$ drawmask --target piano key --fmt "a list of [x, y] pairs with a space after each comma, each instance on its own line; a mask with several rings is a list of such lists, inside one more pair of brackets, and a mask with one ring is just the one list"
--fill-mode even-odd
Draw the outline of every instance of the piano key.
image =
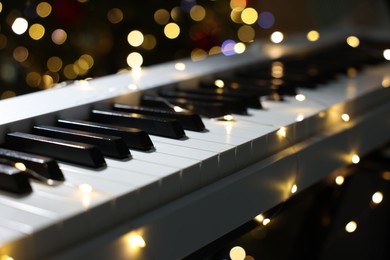
[[0, 158], [4, 158], [9, 160], [15, 163], [24, 163], [25, 167], [46, 178], [58, 181], [63, 181], [65, 178], [58, 166], [57, 162], [51, 158], [43, 156], [32, 154], [1, 148], [0, 149]]
[[90, 132], [121, 137], [125, 141], [127, 146], [132, 149], [136, 149], [146, 151], [153, 149], [153, 144], [146, 132], [136, 128], [125, 127], [121, 126], [116, 126], [81, 120], [69, 119], [57, 119], [57, 125], [61, 127]]
[[30, 153], [34, 153], [46, 156], [50, 156], [56, 159], [89, 167], [96, 168], [101, 168], [105, 166], [105, 161], [100, 151], [94, 146], [77, 142], [66, 141], [59, 139], [24, 133], [18, 132], [14, 132], [6, 134], [6, 147], [20, 151]]
[[26, 194], [31, 192], [32, 190], [31, 186], [29, 182], [28, 177], [24, 172], [14, 167], [8, 166], [9, 165], [0, 164], [0, 190], [6, 191], [17, 194]]
[[177, 119], [181, 124], [185, 130], [200, 131], [204, 131], [205, 129], [204, 125], [199, 115], [189, 111], [173, 111], [148, 107], [139, 107], [131, 106], [123, 104], [113, 104], [113, 109], [119, 111], [130, 113], [136, 113], [146, 115], [156, 116], [160, 117], [165, 118]]
[[228, 97], [217, 95], [203, 95], [198, 93], [196, 94], [188, 93], [183, 91], [179, 91], [166, 89], [162, 89], [158, 91], [158, 95], [166, 98], [185, 99], [189, 100], [194, 101], [209, 103], [221, 103], [227, 106], [229, 114], [230, 113], [243, 114], [247, 114], [247, 105], [243, 99], [238, 97]]
[[123, 159], [130, 158], [131, 156], [130, 152], [122, 138], [118, 137], [100, 134], [82, 131], [51, 126], [40, 125], [33, 127], [33, 133], [39, 135], [66, 140], [85, 143], [95, 146], [99, 148], [103, 155], [114, 158]]
[[107, 124], [118, 125], [128, 127], [133, 127], [141, 129], [150, 134], [162, 136], [172, 138], [179, 139], [185, 137], [185, 133], [182, 127], [178, 121], [173, 119], [169, 119], [147, 116], [139, 114], [133, 113], [118, 112], [112, 111], [92, 110], [91, 115], [91, 119], [98, 122]]
[[[228, 108], [226, 105], [219, 102], [203, 102], [190, 100], [183, 98], [169, 98], [165, 97], [163, 98], [153, 95], [147, 94], [143, 94], [140, 101], [141, 106], [144, 106], [173, 109], [171, 106], [177, 106], [184, 109], [191, 111], [202, 116], [212, 118], [216, 117], [220, 117], [230, 113]], [[167, 105], [168, 102], [171, 105]]]

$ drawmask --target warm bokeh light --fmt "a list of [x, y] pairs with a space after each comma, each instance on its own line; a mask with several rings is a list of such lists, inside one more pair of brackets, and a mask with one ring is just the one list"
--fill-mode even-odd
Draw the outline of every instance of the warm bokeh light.
[[[14, 258], [10, 257], [12, 256], [6, 255], [2, 255], [1, 258], [1, 260], [14, 260]], [[1, 2], [0, 5], [1, 7]]]
[[257, 19], [258, 19], [258, 15], [257, 11], [253, 8], [245, 8], [241, 13], [241, 20], [246, 24], [250, 25], [256, 23]]
[[260, 223], [262, 223], [264, 219], [264, 216], [261, 214], [258, 215], [253, 219]]
[[141, 46], [142, 46], [143, 49], [148, 50], [152, 50], [156, 47], [157, 41], [155, 36], [150, 34], [146, 34], [145, 36], [144, 34], [144, 40]]
[[122, 10], [118, 8], [111, 8], [107, 13], [107, 19], [113, 24], [117, 24], [119, 23], [123, 20], [124, 16]]
[[293, 194], [297, 192], [298, 188], [296, 184], [294, 184], [291, 189], [291, 193]]
[[358, 47], [360, 45], [360, 41], [358, 37], [354, 36], [351, 36], [347, 37], [346, 41], [348, 45], [354, 48]]
[[312, 30], [313, 31], [309, 31], [307, 34], [307, 39], [312, 42], [320, 40], [319, 39], [320, 35], [318, 31]]
[[230, 3], [231, 10], [232, 9], [238, 8], [242, 10], [246, 7], [246, 4], [247, 0], [231, 0]]
[[144, 36], [141, 32], [137, 30], [133, 30], [128, 34], [127, 39], [128, 42], [131, 46], [136, 47], [141, 46], [144, 40]]
[[186, 69], [186, 65], [184, 63], [178, 62], [179, 63], [175, 63], [175, 69], [179, 71], [184, 71]]
[[286, 137], [287, 134], [286, 129], [285, 127], [281, 127], [277, 132], [277, 135], [282, 137]]
[[131, 247], [139, 248], [143, 248], [146, 247], [146, 243], [144, 239], [141, 235], [134, 233], [133, 233], [129, 235], [128, 240], [129, 243]]
[[262, 223], [265, 227], [267, 225], [272, 221], [268, 218], [265, 218]]
[[357, 223], [355, 221], [351, 221], [345, 226], [345, 230], [349, 233], [353, 233], [357, 228]]
[[206, 11], [204, 7], [200, 5], [194, 5], [190, 10], [190, 17], [195, 21], [202, 21], [206, 16]]
[[341, 115], [341, 119], [345, 122], [349, 122], [350, 120], [350, 116], [347, 114], [345, 113]]
[[376, 204], [380, 204], [382, 202], [383, 198], [383, 193], [378, 191], [379, 192], [375, 192], [372, 196], [372, 202]]
[[137, 52], [132, 52], [127, 56], [127, 60], [126, 60], [129, 67], [134, 68], [140, 68], [143, 63], [143, 58], [141, 54]]
[[37, 72], [32, 71], [34, 72], [29, 72], [26, 77], [26, 83], [31, 87], [38, 87], [40, 85], [41, 81], [41, 75]]
[[351, 158], [351, 162], [354, 164], [358, 164], [360, 161], [360, 157], [356, 154], [354, 154]]
[[340, 186], [341, 185], [344, 183], [345, 178], [342, 176], [337, 176], [335, 179], [335, 183]]
[[383, 51], [383, 55], [385, 59], [390, 61], [390, 49], [387, 49]]
[[43, 25], [39, 24], [33, 24], [29, 29], [29, 34], [32, 39], [37, 40], [41, 39], [44, 35], [45, 33], [45, 29]]
[[241, 246], [236, 246], [234, 247], [230, 250], [229, 255], [232, 260], [244, 260], [246, 256], [246, 252], [245, 252], [244, 248], [240, 247]]
[[236, 43], [234, 47], [234, 49], [235, 53], [240, 54], [244, 53], [246, 49], [246, 45], [245, 44], [240, 42], [241, 43]]
[[190, 56], [192, 61], [198, 61], [203, 59], [206, 58], [207, 54], [208, 53], [204, 50], [199, 48], [196, 48], [191, 51], [191, 55]]
[[161, 25], [164, 25], [168, 23], [170, 18], [170, 15], [168, 11], [164, 9], [158, 9], [154, 14], [154, 18], [155, 22]]
[[27, 168], [24, 163], [20, 162], [16, 162], [14, 165], [14, 167], [20, 170], [21, 171], [26, 171], [27, 169]]
[[29, 55], [29, 53], [28, 49], [22, 46], [18, 46], [20, 47], [16, 47], [13, 52], [13, 57], [16, 61], [21, 62], [25, 62]]
[[18, 17], [20, 18], [16, 18], [11, 27], [14, 33], [20, 35], [26, 32], [28, 28], [28, 23], [26, 19], [22, 18]]
[[84, 183], [85, 184], [80, 184], [78, 187], [79, 191], [83, 193], [91, 193], [93, 191], [93, 187], [91, 185]]
[[42, 18], [44, 18], [50, 15], [52, 11], [52, 8], [50, 4], [46, 2], [40, 2], [36, 7], [36, 13]]
[[254, 40], [255, 36], [255, 31], [251, 26], [247, 25], [243, 25], [238, 29], [237, 34], [238, 38], [243, 42], [251, 42]]
[[58, 29], [54, 30], [51, 36], [52, 41], [56, 44], [59, 45], [64, 44], [67, 39], [67, 33], [62, 29]]
[[284, 36], [281, 32], [277, 31], [275, 31], [275, 32], [271, 34], [270, 40], [274, 43], [281, 43], [283, 41], [284, 37]]
[[218, 87], [219, 88], [223, 88], [225, 85], [223, 80], [219, 79], [218, 79], [214, 81], [214, 85]]
[[170, 39], [174, 39], [178, 37], [180, 33], [180, 27], [175, 23], [168, 23], [164, 28], [164, 33], [166, 37]]
[[295, 97], [297, 101], [298, 101], [302, 102], [306, 100], [306, 96], [302, 94], [297, 94]]

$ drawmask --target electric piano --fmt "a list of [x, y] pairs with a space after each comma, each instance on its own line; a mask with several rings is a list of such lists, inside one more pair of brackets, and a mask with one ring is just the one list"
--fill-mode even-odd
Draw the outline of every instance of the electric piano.
[[[77, 81], [49, 90], [0, 101], [0, 143], [3, 189], [0, 193], [0, 255], [1, 259], [78, 259], [85, 257], [96, 259], [178, 259], [186, 256], [283, 201], [314, 184], [339, 167], [347, 165], [390, 140], [390, 63], [383, 58], [383, 50], [390, 46], [375, 48], [375, 36], [365, 48], [373, 57], [358, 59], [362, 53], [345, 44], [346, 32], [323, 33], [316, 43], [292, 39], [281, 44], [254, 43], [243, 53], [230, 56], [215, 55], [196, 62], [185, 60], [165, 63], [90, 80]], [[56, 142], [61, 137], [48, 135], [50, 131], [66, 135], [58, 129], [71, 129], [80, 135], [91, 130], [73, 128], [65, 121], [97, 123], [107, 126], [117, 125], [126, 128], [121, 120], [109, 121], [115, 112], [121, 118], [134, 112], [124, 110], [142, 106], [152, 111], [181, 107], [185, 111], [197, 108], [201, 117], [200, 130], [177, 130], [175, 137], [170, 137], [159, 131], [155, 133], [146, 126], [146, 148], [132, 146], [119, 156], [107, 155], [96, 145], [86, 145], [82, 142], [65, 141], [65, 144], [93, 147], [100, 160], [88, 153], [77, 155], [75, 150], [56, 152]], [[251, 84], [262, 81], [257, 76], [264, 74], [269, 83], [267, 69], [280, 71], [281, 64], [292, 71], [292, 86], [268, 88], [267, 94], [255, 96], [258, 108], [249, 107], [249, 98], [244, 100], [245, 110], [232, 111], [238, 100], [212, 114], [201, 103], [180, 103], [179, 101], [211, 90], [213, 86], [222, 84], [233, 86], [232, 92], [246, 84], [235, 84], [238, 76], [244, 82], [253, 76]], [[341, 51], [336, 64], [319, 66], [319, 76], [307, 77], [301, 82], [299, 69], [316, 55], [326, 60], [328, 46], [338, 46], [351, 51], [353, 62], [348, 64]], [[36, 154], [43, 161], [55, 157], [51, 162], [59, 166], [58, 176], [40, 174], [38, 170], [28, 172], [29, 161], [24, 156], [26, 169], [16, 167], [17, 160], [6, 156], [8, 150], [27, 156]], [[13, 178], [17, 173], [26, 176], [32, 174], [23, 185]], [[115, 136], [114, 132], [102, 132], [99, 137]], [[156, 124], [151, 128], [163, 131], [165, 126]], [[83, 156], [91, 156], [91, 166], [83, 160]], [[37, 139], [48, 145], [36, 144]], [[150, 104], [147, 97], [156, 98]], [[233, 117], [224, 117], [226, 113]]]

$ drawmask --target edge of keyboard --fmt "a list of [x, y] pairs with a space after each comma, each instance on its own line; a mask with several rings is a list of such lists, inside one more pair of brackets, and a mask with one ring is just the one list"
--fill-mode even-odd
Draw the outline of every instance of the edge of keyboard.
[[[349, 158], [352, 152], [363, 156], [390, 139], [388, 134], [390, 127], [389, 122], [382, 120], [390, 111], [389, 96], [389, 88], [381, 87], [379, 83], [390, 78], [390, 65], [386, 64], [374, 69], [366, 69], [364, 75], [342, 83], [354, 85], [355, 92], [345, 99], [335, 96], [313, 115], [301, 121], [285, 125], [288, 139], [280, 141], [277, 129], [263, 136], [262, 142], [275, 145], [259, 155], [254, 156], [236, 167], [236, 171], [211, 182], [195, 191], [169, 202], [156, 209], [148, 209], [141, 215], [134, 217], [124, 215], [119, 222], [104, 225], [92, 219], [92, 227], [89, 234], [78, 234], [76, 230], [70, 233], [73, 239], [60, 237], [59, 241], [48, 241], [66, 228], [76, 228], [79, 224], [90, 220], [87, 215], [93, 211], [97, 214], [102, 214], [102, 220], [110, 217], [105, 211], [114, 206], [112, 201], [89, 209], [81, 216], [72, 216], [66, 220], [62, 220], [55, 226], [50, 226], [40, 232], [10, 242], [1, 247], [0, 254], [6, 254], [17, 258], [25, 256], [36, 257], [54, 254], [57, 259], [70, 259], [76, 256], [92, 256], [102, 259], [108, 256], [115, 259], [125, 256], [143, 259], [148, 258], [171, 259], [184, 256], [203, 246], [252, 218], [262, 210], [266, 210], [288, 198], [288, 188], [277, 189], [273, 184], [280, 183], [289, 188], [290, 184], [295, 182], [301, 191], [327, 175], [333, 170], [350, 163]], [[28, 129], [34, 123], [50, 123], [59, 115], [77, 115], [84, 118], [92, 105], [98, 102], [111, 100], [123, 95], [134, 96], [140, 91], [176, 82], [193, 79], [260, 60], [266, 60], [268, 56], [258, 51], [259, 45], [253, 45], [252, 49], [243, 54], [229, 57], [217, 56], [196, 63], [183, 61], [186, 65], [186, 71], [176, 71], [174, 62], [159, 65], [143, 70], [140, 79], [136, 74], [123, 73], [92, 80], [87, 83], [83, 81], [76, 82], [65, 87], [18, 97], [0, 102], [0, 111], [12, 111], [12, 113], [2, 113], [0, 124], [0, 142], [6, 132], [13, 130], [23, 131]], [[141, 250], [130, 251], [127, 241], [128, 231], [136, 231], [144, 237], [147, 246]], [[270, 53], [275, 52], [279, 55], [285, 55], [293, 51], [300, 51], [304, 49], [298, 45], [291, 49], [274, 46]], [[340, 112], [349, 114], [353, 120], [347, 123], [339, 123]], [[309, 89], [300, 91], [310, 99], [313, 94]], [[323, 44], [332, 42], [334, 35], [324, 39]], [[318, 163], [324, 164], [322, 168], [318, 170]], [[251, 203], [239, 203], [246, 200]], [[342, 86], [334, 86], [335, 90]]]

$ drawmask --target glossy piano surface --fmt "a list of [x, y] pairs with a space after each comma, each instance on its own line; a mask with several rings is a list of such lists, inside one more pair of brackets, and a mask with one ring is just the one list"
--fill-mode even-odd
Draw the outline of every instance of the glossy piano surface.
[[[283, 103], [261, 97], [262, 109], [248, 109], [248, 115], [234, 115], [234, 121], [224, 121], [203, 117], [206, 132], [185, 131], [187, 139], [174, 139], [151, 135], [155, 150], [147, 152], [130, 149], [132, 158], [126, 161], [104, 158], [108, 168], [96, 170], [58, 162], [66, 181], [53, 187], [35, 181], [31, 181], [33, 193], [19, 197], [4, 193], [0, 193], [0, 255], [7, 255], [17, 259], [25, 257], [37, 258], [70, 259], [83, 256], [98, 258], [173, 259], [185, 256], [292, 196], [291, 189], [303, 190], [341, 166], [350, 164], [353, 155], [362, 156], [389, 140], [389, 121], [385, 119], [389, 112], [389, 91], [390, 69], [388, 61], [378, 65], [370, 65], [353, 75], [339, 75], [337, 79], [320, 85], [314, 89], [298, 88], [299, 97], [285, 95]], [[343, 39], [345, 33], [324, 34], [317, 44], [299, 44], [292, 39], [291, 44], [271, 45], [254, 44], [243, 54], [231, 56], [214, 56], [198, 62], [181, 60], [181, 69], [177, 70], [177, 62], [164, 63], [137, 71], [127, 72], [86, 81], [77, 81], [65, 87], [26, 95], [0, 102], [1, 119], [0, 130], [2, 143], [7, 132], [30, 132], [32, 125], [53, 125], [58, 118], [87, 119], [92, 109], [108, 109], [113, 102], [137, 105], [141, 93], [175, 83], [191, 83], [221, 75], [229, 75], [234, 71], [260, 61], [269, 61], [275, 53], [281, 56], [306, 52], [314, 48], [328, 45]], [[343, 114], [349, 115], [349, 120], [342, 119]]]

